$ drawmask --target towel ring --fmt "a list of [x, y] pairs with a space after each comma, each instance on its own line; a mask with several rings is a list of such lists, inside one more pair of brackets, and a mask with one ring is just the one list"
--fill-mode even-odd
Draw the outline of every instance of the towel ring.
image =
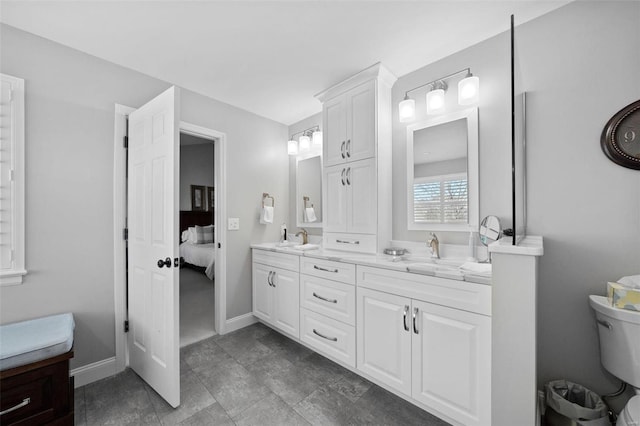
[[267, 193], [263, 193], [262, 196], [262, 207], [265, 207], [265, 199], [270, 198], [272, 202], [272, 207], [275, 207], [275, 201], [274, 197], [270, 195]]
[[[306, 196], [303, 196], [303, 207], [304, 209], [308, 208], [308, 204], [310, 201], [310, 197]], [[313, 206], [315, 205], [311, 204], [311, 208], [315, 207]]]

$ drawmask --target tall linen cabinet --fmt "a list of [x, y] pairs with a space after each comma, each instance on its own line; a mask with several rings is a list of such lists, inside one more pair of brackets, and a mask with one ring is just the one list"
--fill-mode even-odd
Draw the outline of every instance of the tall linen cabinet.
[[391, 240], [391, 197], [392, 125], [391, 88], [397, 79], [386, 67], [378, 63], [315, 96], [323, 103], [323, 202], [324, 248], [371, 253], [380, 252]]

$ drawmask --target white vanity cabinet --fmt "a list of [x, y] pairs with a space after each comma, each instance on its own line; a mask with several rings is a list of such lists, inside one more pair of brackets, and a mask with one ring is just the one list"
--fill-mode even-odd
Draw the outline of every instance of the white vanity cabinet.
[[391, 240], [391, 192], [389, 183], [391, 179], [391, 88], [396, 79], [385, 67], [378, 63], [315, 96], [323, 103], [323, 239], [325, 248], [351, 251], [376, 253]]
[[375, 145], [376, 93], [374, 81], [369, 81], [329, 100], [323, 105], [323, 126], [327, 136], [323, 148], [324, 162], [328, 166], [374, 157], [375, 153]]
[[[357, 311], [357, 369], [404, 394], [464, 425], [489, 425], [491, 414], [491, 321], [489, 314], [490, 287], [486, 286], [412, 274], [358, 266]], [[459, 308], [460, 304], [470, 308], [484, 313], [470, 312]], [[439, 304], [449, 298], [453, 307]], [[458, 303], [456, 295], [466, 295]]]
[[253, 250], [252, 280], [253, 296], [253, 315], [294, 338], [300, 338], [299, 300], [300, 284], [299, 273], [299, 256], [258, 250]]
[[356, 367], [355, 293], [355, 265], [327, 260], [301, 257], [300, 294], [301, 340], [319, 352], [334, 358], [351, 367]]

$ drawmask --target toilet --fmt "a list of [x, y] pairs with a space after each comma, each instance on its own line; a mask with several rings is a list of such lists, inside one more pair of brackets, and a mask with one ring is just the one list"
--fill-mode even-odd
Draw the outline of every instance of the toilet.
[[622, 309], [611, 306], [607, 298], [603, 296], [589, 295], [590, 303], [596, 314], [596, 319], [599, 335], [601, 362], [605, 369], [634, 388], [636, 396], [632, 397], [619, 415], [616, 426], [640, 426], [640, 312]]

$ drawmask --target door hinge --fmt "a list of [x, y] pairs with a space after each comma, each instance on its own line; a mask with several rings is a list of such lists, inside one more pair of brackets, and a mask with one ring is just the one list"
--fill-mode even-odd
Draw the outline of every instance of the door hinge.
[[126, 241], [128, 241], [128, 228], [124, 228], [123, 231], [123, 239]]
[[124, 136], [123, 139], [123, 146], [125, 149], [128, 148], [128, 136]]
[[130, 321], [126, 320], [124, 322], [124, 333], [129, 332], [129, 322]]

